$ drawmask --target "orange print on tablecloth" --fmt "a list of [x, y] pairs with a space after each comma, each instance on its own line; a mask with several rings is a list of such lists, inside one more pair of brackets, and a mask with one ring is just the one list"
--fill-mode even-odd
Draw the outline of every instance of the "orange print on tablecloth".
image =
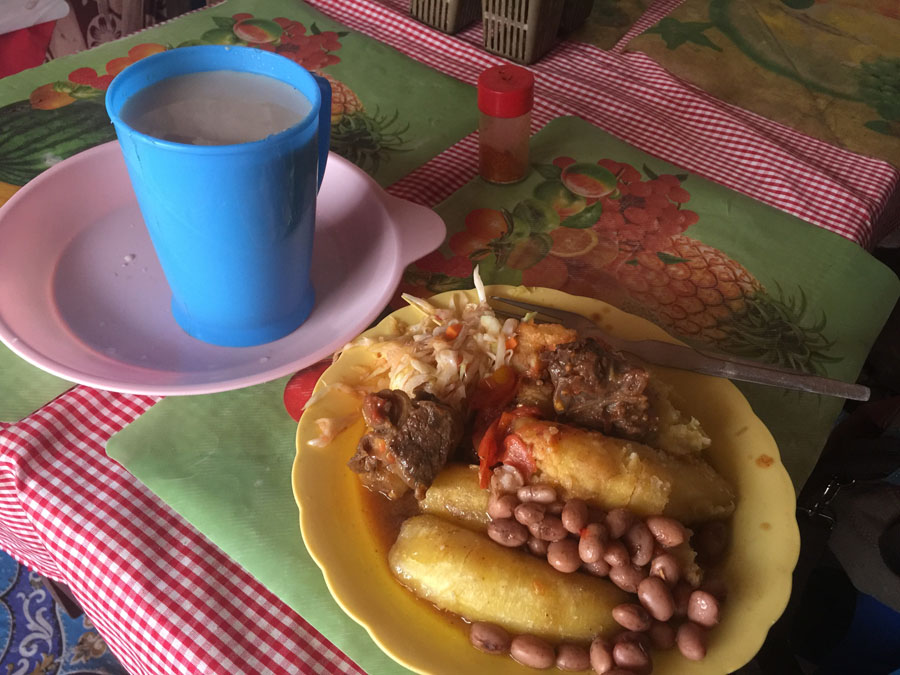
[[107, 63], [103, 74], [98, 73], [96, 69], [89, 67], [81, 67], [70, 72], [67, 80], [48, 83], [36, 88], [29, 97], [32, 108], [42, 110], [53, 110], [72, 103], [77, 100], [102, 97], [115, 76], [129, 65], [146, 57], [166, 50], [165, 46], [152, 43], [144, 43], [131, 48], [126, 56], [113, 58]]

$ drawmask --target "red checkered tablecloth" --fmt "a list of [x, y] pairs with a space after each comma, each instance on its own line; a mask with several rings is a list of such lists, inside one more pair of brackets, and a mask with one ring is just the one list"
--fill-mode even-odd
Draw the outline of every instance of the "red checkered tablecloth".
[[[157, 402], [153, 397], [118, 394], [77, 386], [19, 423], [0, 426], [0, 546], [34, 570], [68, 585], [123, 664], [134, 674], [361, 672], [358, 667], [287, 606], [104, 453], [104, 441]], [[716, 100], [673, 77], [642, 55], [604, 52], [588, 45], [563, 43], [533, 67], [537, 77], [535, 129], [558, 115], [578, 115], [637, 147], [869, 247], [896, 225], [898, 172], [886, 163], [857, 156]], [[502, 61], [481, 50], [478, 24], [456, 37], [445, 36], [407, 17], [405, 0], [310, 0], [310, 4], [344, 24], [369, 35], [434, 68], [473, 84], [482, 69]], [[390, 188], [393, 194], [427, 205], [436, 205], [475, 175], [475, 135], [465, 138]], [[677, 2], [658, 3], [660, 13]]]

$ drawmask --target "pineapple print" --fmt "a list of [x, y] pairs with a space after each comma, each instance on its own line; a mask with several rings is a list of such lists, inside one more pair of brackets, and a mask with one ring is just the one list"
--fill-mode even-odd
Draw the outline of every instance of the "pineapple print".
[[[825, 317], [810, 318], [802, 288], [795, 299], [786, 297], [780, 288], [767, 289], [744, 266], [721, 251], [682, 233], [699, 219], [696, 213], [682, 207], [691, 197], [681, 185], [684, 176], [657, 175], [645, 166], [644, 175], [634, 167], [604, 158], [595, 164], [577, 163], [572, 158], [560, 157], [551, 164], [536, 167], [546, 180], [535, 187], [531, 198], [525, 199], [510, 212], [481, 208], [468, 214], [465, 231], [454, 234], [448, 244], [457, 257], [480, 263], [487, 272], [486, 282], [494, 283], [501, 266], [508, 279], [510, 268], [524, 270], [522, 282], [557, 288], [573, 294], [597, 298], [655, 322], [680, 338], [750, 359], [823, 375], [826, 363], [841, 360], [827, 353], [833, 344], [824, 337]], [[533, 253], [526, 266], [514, 265], [499, 253], [506, 245]], [[432, 274], [426, 284], [431, 290], [465, 281]]]
[[[824, 364], [840, 360], [826, 353], [833, 344], [824, 337], [825, 318], [811, 320], [807, 315], [806, 297], [800, 289], [798, 301], [784, 296], [780, 288], [773, 295], [747, 269], [721, 251], [681, 233], [698, 220], [696, 212], [681, 208], [691, 197], [681, 185], [682, 176], [658, 175], [645, 166], [646, 181], [636, 168], [604, 158], [597, 163], [617, 178], [609, 193], [599, 198], [603, 212], [592, 227], [599, 235], [618, 243], [618, 254], [600, 266], [593, 294], [636, 314], [643, 315], [683, 339], [709, 345], [718, 350], [801, 371], [824, 374]], [[579, 180], [568, 183], [562, 170], [563, 182], [571, 184], [575, 195]]]
[[716, 249], [684, 236], [671, 237], [663, 253], [644, 250], [622, 253], [609, 265], [615, 272], [614, 276], [632, 302], [644, 307], [663, 325], [682, 335], [713, 343], [725, 339], [726, 332], [723, 328], [732, 318], [746, 311], [746, 298], [755, 296], [763, 287], [745, 268]]
[[405, 135], [408, 130], [408, 125], [400, 127], [398, 110], [389, 116], [376, 112], [372, 114], [368, 113], [357, 95], [344, 83], [327, 73], [319, 72], [318, 74], [328, 80], [332, 87], [331, 130], [331, 149], [366, 171], [376, 172], [386, 153], [402, 151], [405, 144]]
[[717, 249], [684, 235], [668, 237], [668, 244], [661, 250], [640, 249], [621, 252], [607, 267], [601, 277], [610, 301], [628, 311], [645, 316], [681, 338], [711, 346], [715, 349], [776, 365], [824, 375], [824, 364], [840, 360], [826, 353], [833, 344], [822, 335], [826, 320], [811, 321], [806, 315], [806, 300], [801, 290], [799, 301], [785, 299], [779, 288], [776, 296], [771, 293], [743, 266]]
[[331, 115], [331, 122], [333, 127], [338, 125], [343, 117], [365, 112], [363, 106], [357, 95], [344, 83], [325, 72], [319, 72], [316, 74], [326, 79], [330, 83], [332, 90]]

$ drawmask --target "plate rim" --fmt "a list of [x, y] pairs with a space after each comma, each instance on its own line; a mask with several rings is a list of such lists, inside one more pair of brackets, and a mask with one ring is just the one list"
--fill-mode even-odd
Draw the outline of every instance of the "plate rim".
[[[795, 512], [796, 496], [790, 477], [781, 459], [780, 451], [768, 428], [755, 413], [744, 395], [730, 380], [697, 374], [690, 374], [705, 380], [719, 380], [742, 401], [758, 429], [768, 441], [766, 452], [775, 462], [765, 470], [775, 470], [771, 475], [773, 486], [780, 482], [780, 490], [776, 493], [784, 509], [790, 504], [790, 512], [785, 514], [788, 531], [785, 535], [787, 541], [778, 560], [786, 566], [781, 576], [773, 586], [772, 596], [768, 604], [772, 614], [770, 624], [758, 626], [752, 637], [742, 644], [742, 654], [749, 654], [741, 665], [729, 663], [729, 667], [737, 668], [749, 662], [762, 646], [771, 627], [783, 613], [789, 603], [792, 587], [792, 573], [799, 559], [800, 549], [800, 534]], [[328, 568], [315, 544], [311, 546], [304, 523], [309, 513], [304, 507], [298, 488], [298, 474], [300, 469], [304, 423], [302, 416], [295, 437], [295, 456], [292, 468], [292, 489], [299, 512], [299, 521], [303, 542], [311, 557], [320, 569], [330, 594], [342, 611], [366, 630], [367, 634], [384, 653], [396, 663], [417, 673], [433, 673], [405, 657], [397, 655], [384, 640], [390, 638], [374, 619], [360, 616], [361, 611], [341, 595], [335, 571]], [[573, 295], [551, 289], [533, 288], [521, 286], [494, 285], [487, 287], [488, 294], [515, 296], [521, 289], [528, 294], [535, 290], [588, 301], [636, 319], [641, 328], [650, 327], [654, 337], [678, 344], [682, 343], [648, 320], [621, 310], [599, 299]], [[709, 673], [712, 665], [709, 661], [690, 662], [684, 659], [684, 666], [677, 669], [679, 673]], [[473, 291], [448, 291], [435, 297], [448, 297], [460, 292], [471, 294]], [[397, 313], [396, 311], [364, 334], [376, 330]], [[326, 370], [317, 382], [314, 393], [321, 387]]]

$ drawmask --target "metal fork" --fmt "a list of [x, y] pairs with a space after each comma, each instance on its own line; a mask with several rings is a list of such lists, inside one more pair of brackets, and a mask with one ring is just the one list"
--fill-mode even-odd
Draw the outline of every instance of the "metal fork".
[[[550, 308], [516, 299], [492, 296], [492, 300], [508, 304], [529, 312], [535, 312], [567, 327], [577, 330], [581, 336], [598, 338], [617, 350], [632, 354], [649, 363], [725, 378], [862, 401], [869, 400], [870, 390], [865, 386], [759, 363], [745, 359], [652, 339], [632, 341], [617, 337], [606, 332], [589, 319], [577, 313], [555, 308]], [[521, 319], [523, 315], [495, 309], [496, 313]]]

